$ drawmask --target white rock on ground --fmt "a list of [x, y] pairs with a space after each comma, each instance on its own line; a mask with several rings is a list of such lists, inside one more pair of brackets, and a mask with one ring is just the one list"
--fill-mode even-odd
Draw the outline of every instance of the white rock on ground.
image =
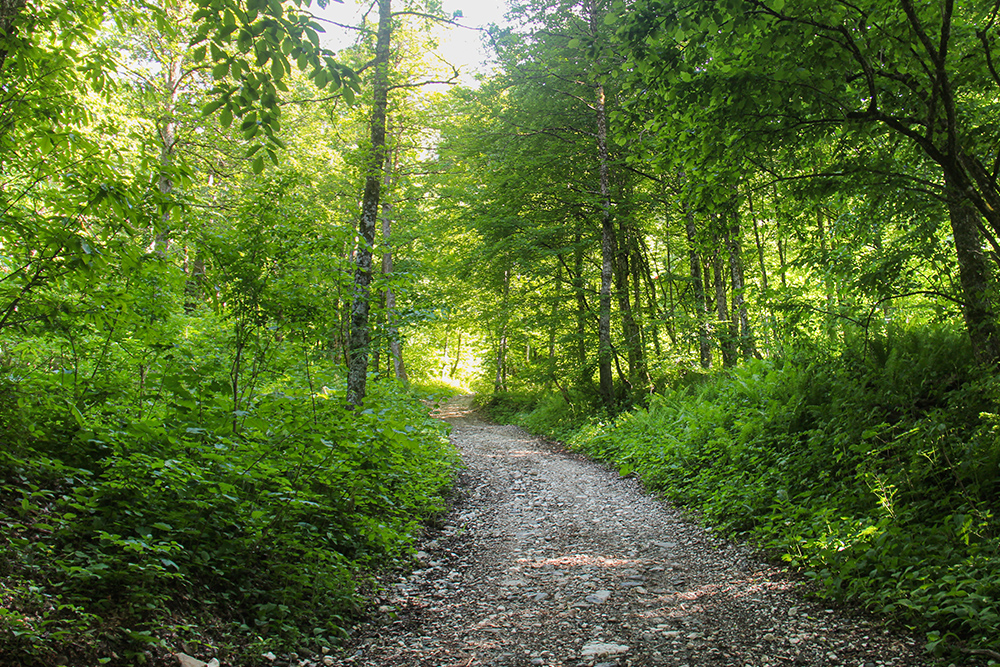
[[452, 439], [465, 459], [446, 531], [431, 531], [421, 545], [421, 570], [385, 577], [384, 593], [372, 606], [392, 609], [357, 630], [348, 646], [334, 656], [340, 665], [389, 667], [586, 666], [755, 667], [834, 665], [873, 667], [928, 666], [918, 639], [894, 634], [859, 613], [832, 610], [803, 596], [801, 584], [782, 569], [758, 559], [750, 548], [725, 541], [687, 521], [680, 511], [643, 493], [639, 484], [512, 427], [487, 424], [477, 418], [468, 397], [449, 403], [441, 414], [453, 424]]

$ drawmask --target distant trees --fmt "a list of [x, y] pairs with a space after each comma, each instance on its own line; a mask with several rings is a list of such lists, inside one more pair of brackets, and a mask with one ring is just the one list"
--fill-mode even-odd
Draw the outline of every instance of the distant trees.
[[[527, 340], [556, 332], [558, 365], [527, 355], [517, 371], [528, 384], [542, 376], [560, 388], [570, 376], [608, 405], [640, 398], [650, 385], [689, 366], [732, 366], [749, 357], [774, 354], [802, 337], [833, 347], [880, 332], [898, 318], [936, 321], [960, 316], [982, 363], [998, 361], [995, 265], [999, 256], [995, 119], [1000, 89], [994, 57], [997, 7], [989, 2], [916, 4], [905, 0], [786, 3], [782, 0], [748, 0], [732, 3], [638, 0], [631, 2], [514, 3], [510, 16], [524, 23], [495, 35], [503, 76], [479, 91], [478, 141], [461, 144], [474, 164], [481, 201], [472, 218], [486, 248], [503, 242], [513, 250], [510, 303], [531, 303], [537, 314], [517, 335]], [[508, 365], [520, 357], [494, 356]]]

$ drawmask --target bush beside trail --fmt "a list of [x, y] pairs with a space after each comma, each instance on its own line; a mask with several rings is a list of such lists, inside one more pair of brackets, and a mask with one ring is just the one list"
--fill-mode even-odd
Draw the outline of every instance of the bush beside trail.
[[458, 457], [447, 440], [447, 425], [428, 416], [426, 392], [410, 394], [393, 382], [375, 383], [364, 410], [346, 410], [343, 393], [313, 387], [343, 384], [334, 369], [302, 368], [303, 356], [293, 349], [282, 372], [258, 379], [260, 391], [233, 410], [224, 368], [214, 357], [180, 346], [145, 379], [159, 388], [144, 398], [127, 390], [135, 384], [110, 376], [98, 387], [67, 386], [65, 373], [32, 372], [0, 384], [0, 427], [6, 444], [0, 450], [0, 664], [22, 667], [57, 664], [167, 664], [171, 652], [185, 651], [235, 664], [257, 664], [262, 654], [333, 646], [345, 636], [363, 606], [362, 591], [368, 572], [407, 561], [421, 523], [443, 511]]

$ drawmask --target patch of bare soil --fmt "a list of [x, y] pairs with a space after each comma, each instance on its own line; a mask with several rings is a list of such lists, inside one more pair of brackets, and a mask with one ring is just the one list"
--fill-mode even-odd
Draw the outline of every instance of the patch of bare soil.
[[345, 653], [326, 664], [441, 667], [506, 666], [586, 666], [709, 665], [742, 666], [841, 665], [863, 667], [928, 664], [917, 641], [893, 634], [860, 615], [853, 616], [804, 598], [802, 585], [782, 570], [756, 558], [751, 549], [720, 539], [684, 519], [678, 510], [643, 493], [637, 482], [562, 451], [514, 427], [484, 423], [473, 413], [471, 397], [460, 397], [443, 408], [440, 415], [453, 424], [452, 440], [465, 458], [455, 506], [444, 528], [421, 545], [422, 568], [386, 584], [376, 619], [359, 629]]

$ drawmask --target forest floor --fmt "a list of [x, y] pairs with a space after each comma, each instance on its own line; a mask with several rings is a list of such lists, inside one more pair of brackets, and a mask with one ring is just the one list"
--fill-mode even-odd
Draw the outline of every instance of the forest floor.
[[680, 511], [644, 493], [639, 484], [514, 427], [489, 424], [477, 417], [470, 397], [458, 397], [442, 408], [440, 416], [453, 424], [452, 440], [465, 459], [452, 509], [443, 528], [427, 535], [420, 549], [421, 569], [383, 581], [376, 616], [356, 631], [346, 651], [326, 664], [391, 667], [570, 666], [724, 665], [738, 666], [838, 665], [864, 667], [929, 664], [917, 640], [894, 634], [863, 614], [807, 598], [808, 584], [758, 556], [751, 548], [719, 538], [685, 518]]

